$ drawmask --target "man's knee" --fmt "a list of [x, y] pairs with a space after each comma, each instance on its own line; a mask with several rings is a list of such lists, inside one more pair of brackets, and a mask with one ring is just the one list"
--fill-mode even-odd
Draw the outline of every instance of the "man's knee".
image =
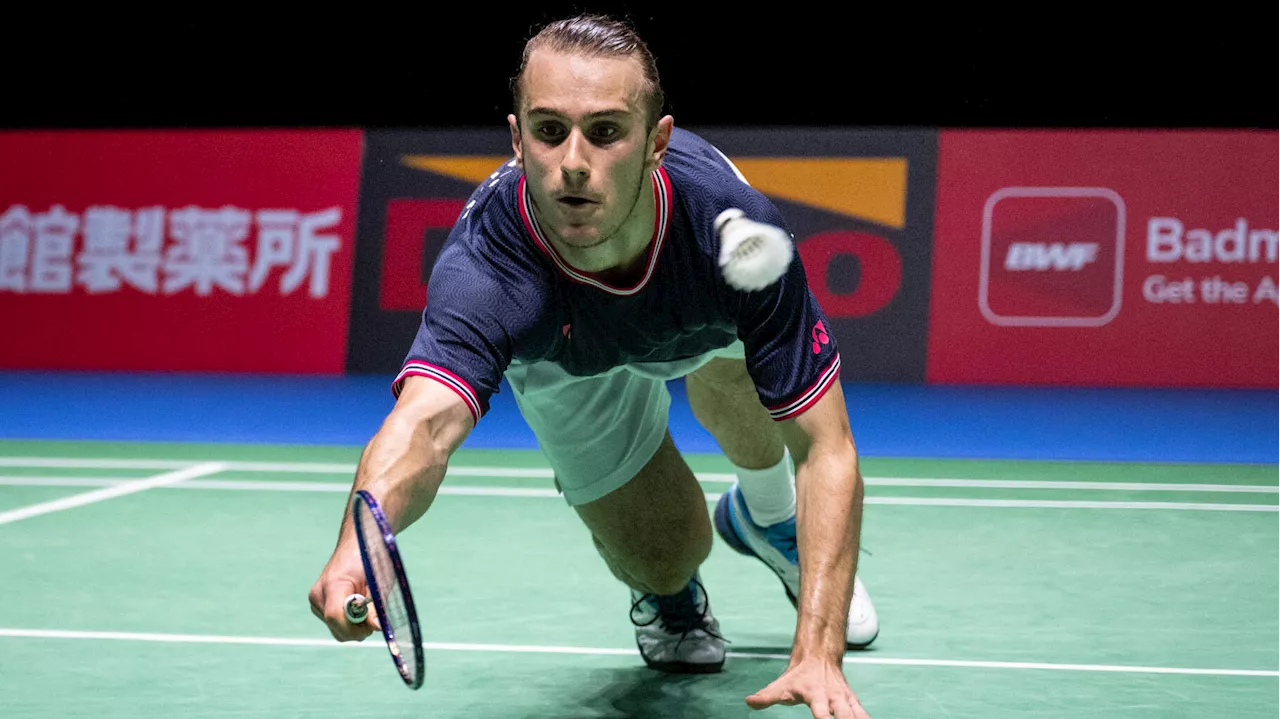
[[705, 496], [695, 477], [679, 453], [668, 432], [653, 456], [641, 471], [627, 483], [600, 499], [575, 507], [592, 534], [599, 549], [615, 575], [635, 588], [661, 594], [668, 594], [681, 590], [711, 551], [712, 534]]
[[686, 378], [687, 394], [692, 412], [696, 420], [706, 429], [714, 434], [731, 431], [738, 426], [755, 426], [765, 423], [767, 412], [760, 400], [757, 389], [744, 360], [715, 358]]

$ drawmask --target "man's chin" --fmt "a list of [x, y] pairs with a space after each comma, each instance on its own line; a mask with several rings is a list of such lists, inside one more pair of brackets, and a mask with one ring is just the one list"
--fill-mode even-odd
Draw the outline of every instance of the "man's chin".
[[557, 238], [564, 244], [575, 248], [582, 249], [593, 247], [602, 243], [605, 239], [597, 229], [593, 227], [578, 226], [558, 228], [555, 234]]

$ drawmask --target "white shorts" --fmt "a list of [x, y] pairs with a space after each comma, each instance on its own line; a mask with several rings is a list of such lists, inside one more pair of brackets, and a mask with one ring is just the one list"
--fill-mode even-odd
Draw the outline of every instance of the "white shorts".
[[665, 382], [686, 376], [716, 357], [745, 359], [745, 348], [740, 340], [724, 348], [693, 358], [673, 362], [633, 363], [590, 377], [572, 376], [552, 362], [513, 363], [505, 373], [520, 410], [554, 471], [557, 487], [570, 505], [586, 504], [608, 494], [632, 479], [654, 455], [666, 434], [671, 397]]

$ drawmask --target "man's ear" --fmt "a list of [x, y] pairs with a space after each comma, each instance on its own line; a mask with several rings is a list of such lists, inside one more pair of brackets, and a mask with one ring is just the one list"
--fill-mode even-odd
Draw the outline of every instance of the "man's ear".
[[519, 122], [514, 114], [509, 114], [507, 118], [511, 132], [512, 142], [512, 148], [518, 165], [523, 171], [523, 158]]
[[660, 119], [652, 132], [648, 156], [646, 159], [647, 171], [655, 170], [660, 166], [669, 146], [670, 138], [674, 123], [672, 116], [668, 115]]

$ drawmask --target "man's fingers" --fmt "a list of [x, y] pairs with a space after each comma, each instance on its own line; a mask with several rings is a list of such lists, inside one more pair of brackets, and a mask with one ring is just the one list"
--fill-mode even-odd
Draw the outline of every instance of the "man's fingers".
[[361, 624], [353, 624], [347, 621], [344, 613], [336, 617], [325, 615], [324, 620], [334, 638], [340, 642], [355, 641], [362, 641], [379, 628], [373, 626], [368, 622]]
[[747, 705], [754, 709], [763, 709], [778, 704], [790, 706], [798, 703], [790, 691], [779, 687], [777, 681], [762, 690], [746, 698]]
[[[340, 641], [361, 641], [370, 635], [377, 627], [376, 618], [372, 624], [367, 620], [364, 624], [353, 624], [347, 620], [345, 603], [347, 597], [355, 593], [363, 593], [350, 579], [336, 578], [326, 583], [323, 589], [324, 594], [323, 603], [324, 609], [322, 617], [334, 638]], [[371, 619], [374, 613], [370, 612]]]
[[870, 719], [855, 695], [849, 688], [837, 666], [819, 667], [812, 664], [803, 665], [787, 670], [784, 675], [756, 693], [746, 698], [746, 703], [753, 709], [764, 709], [777, 704], [789, 706], [806, 704], [815, 719]]
[[840, 696], [832, 699], [831, 704], [831, 713], [838, 719], [858, 719], [859, 716], [853, 707], [857, 706], [857, 701], [851, 696]]
[[308, 599], [311, 610], [317, 618], [323, 619], [323, 588], [322, 579], [318, 579], [311, 588], [308, 594]]
[[353, 594], [359, 593], [354, 582], [344, 577], [337, 577], [329, 580], [324, 587], [324, 613], [326, 620], [339, 617], [343, 623], [348, 623], [346, 619], [346, 599]]
[[809, 706], [814, 719], [831, 719], [831, 703], [825, 693], [817, 693], [810, 699]]

